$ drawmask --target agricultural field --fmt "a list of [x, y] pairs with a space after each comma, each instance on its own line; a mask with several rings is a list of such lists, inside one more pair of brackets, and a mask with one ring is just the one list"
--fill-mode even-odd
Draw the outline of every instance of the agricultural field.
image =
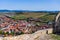
[[45, 13], [25, 13], [23, 14], [18, 14], [12, 17], [13, 18], [17, 19], [21, 19], [31, 17], [35, 18], [40, 17], [46, 15]]
[[14, 16], [11, 17], [17, 20], [20, 19], [25, 19], [30, 17], [35, 18], [39, 18], [43, 19], [44, 22], [51, 21], [53, 21], [56, 15], [57, 14], [53, 14], [45, 13], [25, 13], [21, 14], [18, 14]]

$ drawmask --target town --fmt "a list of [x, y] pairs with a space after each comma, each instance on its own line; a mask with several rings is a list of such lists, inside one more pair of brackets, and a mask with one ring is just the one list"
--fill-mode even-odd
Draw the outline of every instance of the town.
[[52, 28], [52, 26], [53, 26], [51, 22], [49, 23], [50, 22], [46, 23], [45, 23], [41, 25], [40, 26], [40, 22], [43, 22], [41, 18], [34, 18], [30, 17], [26, 19], [15, 20], [12, 18], [6, 15], [4, 15], [0, 17], [0, 34], [3, 35], [7, 35], [5, 34], [10, 35], [15, 35], [26, 34], [30, 34], [35, 32], [39, 30], [45, 29]]

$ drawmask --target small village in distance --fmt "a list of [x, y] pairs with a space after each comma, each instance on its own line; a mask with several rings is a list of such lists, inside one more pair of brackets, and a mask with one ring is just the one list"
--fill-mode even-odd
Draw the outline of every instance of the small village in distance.
[[52, 13], [46, 12], [20, 12], [14, 13], [16, 12], [11, 12], [11, 15], [9, 12], [7, 13], [4, 14], [4, 13], [1, 14], [0, 21], [0, 33], [1, 35], [0, 36], [6, 36], [13, 35], [11, 36], [17, 35], [26, 34], [30, 34], [36, 32], [36, 31], [50, 28], [53, 28], [54, 17], [55, 17], [57, 13], [53, 12]]

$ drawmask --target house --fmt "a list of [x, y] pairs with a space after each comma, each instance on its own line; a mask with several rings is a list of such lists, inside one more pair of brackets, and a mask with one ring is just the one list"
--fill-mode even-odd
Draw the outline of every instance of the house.
[[[16, 33], [20, 32], [27, 33], [31, 33], [41, 29], [44, 29], [48, 26], [36, 26], [37, 21], [38, 22], [41, 22], [41, 19], [37, 18], [31, 18], [31, 17], [27, 19], [29, 21], [24, 20], [20, 19], [22, 20], [16, 20], [9, 18], [11, 17], [4, 16], [0, 18], [1, 19], [5, 22], [0, 23], [0, 27], [2, 31], [3, 29], [3, 32], [7, 32], [11, 33], [12, 32]], [[39, 25], [39, 24], [38, 23], [38, 25]]]

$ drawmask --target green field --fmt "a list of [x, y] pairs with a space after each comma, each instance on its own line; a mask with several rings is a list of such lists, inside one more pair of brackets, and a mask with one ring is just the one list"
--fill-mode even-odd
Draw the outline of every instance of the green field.
[[23, 14], [18, 14], [12, 17], [16, 19], [18, 19], [16, 18], [21, 19], [31, 17], [35, 18], [40, 17], [46, 15], [45, 13], [25, 13]]
[[51, 14], [51, 15], [47, 13], [26, 13], [22, 14], [18, 14], [14, 16], [11, 17], [17, 20], [20, 19], [25, 19], [29, 17], [38, 18], [44, 19], [43, 20], [44, 22], [51, 21], [53, 21], [55, 16], [57, 15], [55, 14]]

